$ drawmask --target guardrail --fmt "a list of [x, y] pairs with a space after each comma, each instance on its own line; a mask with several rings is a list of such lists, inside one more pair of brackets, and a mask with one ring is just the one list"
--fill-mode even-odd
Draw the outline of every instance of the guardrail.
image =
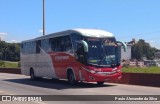
[[[149, 86], [153, 86], [160, 87], [160, 74], [153, 74], [137, 73], [124, 73], [122, 74], [122, 78], [121, 80], [117, 82], [112, 82], [114, 83], [127, 84], [138, 85]], [[3, 73], [8, 73], [17, 74], [21, 74], [21, 72], [20, 68], [0, 68], [0, 72]]]
[[115, 83], [127, 84], [138, 85], [149, 86], [153, 86], [160, 87], [160, 74], [154, 74], [140, 73], [123, 73], [122, 75], [122, 79], [118, 82]]
[[17, 74], [21, 74], [21, 72], [20, 68], [0, 68], [0, 72], [3, 73], [8, 73]]

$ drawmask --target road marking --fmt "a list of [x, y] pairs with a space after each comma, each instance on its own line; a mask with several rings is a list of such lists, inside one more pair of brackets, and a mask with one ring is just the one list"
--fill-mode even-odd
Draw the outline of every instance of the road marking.
[[41, 104], [45, 104], [47, 103], [41, 102], [35, 102], [34, 103]]
[[14, 94], [7, 94], [10, 95], [16, 95]]
[[106, 95], [116, 95], [111, 93], [109, 94]]

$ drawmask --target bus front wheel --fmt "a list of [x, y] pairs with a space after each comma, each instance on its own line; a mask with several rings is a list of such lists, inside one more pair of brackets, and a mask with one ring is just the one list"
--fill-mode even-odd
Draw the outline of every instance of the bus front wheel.
[[102, 86], [104, 83], [105, 82], [101, 81], [96, 83], [99, 85]]
[[76, 81], [74, 75], [72, 71], [69, 71], [67, 77], [68, 75], [68, 81], [70, 85], [75, 85]]

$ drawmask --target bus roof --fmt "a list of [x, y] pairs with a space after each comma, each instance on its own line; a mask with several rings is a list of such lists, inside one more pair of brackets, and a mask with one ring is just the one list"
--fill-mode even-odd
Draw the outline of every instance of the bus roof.
[[33, 39], [24, 41], [21, 42], [27, 42], [36, 40], [49, 38], [54, 37], [62, 36], [67, 35], [70, 33], [78, 33], [82, 35], [82, 36], [91, 37], [103, 38], [106, 37], [113, 37], [115, 36], [111, 33], [103, 30], [97, 29], [84, 29], [81, 28], [77, 29], [72, 29], [60, 32], [53, 33], [43, 36]]
[[103, 30], [97, 29], [74, 29], [72, 30], [80, 33], [84, 36], [91, 37], [113, 37], [115, 36], [111, 33]]

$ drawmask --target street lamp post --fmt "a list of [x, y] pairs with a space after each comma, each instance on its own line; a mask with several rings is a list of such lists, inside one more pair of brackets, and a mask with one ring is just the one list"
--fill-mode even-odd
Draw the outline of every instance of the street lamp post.
[[43, 0], [43, 37], [45, 34], [45, 0]]

